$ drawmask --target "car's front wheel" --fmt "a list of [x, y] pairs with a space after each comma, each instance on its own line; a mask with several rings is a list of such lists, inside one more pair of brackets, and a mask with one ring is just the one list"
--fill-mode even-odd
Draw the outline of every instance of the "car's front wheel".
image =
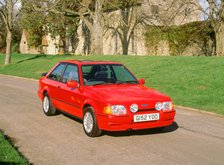
[[96, 117], [95, 116], [93, 109], [91, 107], [87, 107], [86, 109], [85, 107], [83, 118], [83, 126], [84, 132], [85, 132], [87, 136], [92, 137], [96, 137], [101, 135], [101, 131], [98, 126]]
[[44, 96], [42, 103], [43, 112], [46, 114], [44, 115], [51, 116], [56, 114], [56, 108], [54, 107], [48, 94], [46, 93]]

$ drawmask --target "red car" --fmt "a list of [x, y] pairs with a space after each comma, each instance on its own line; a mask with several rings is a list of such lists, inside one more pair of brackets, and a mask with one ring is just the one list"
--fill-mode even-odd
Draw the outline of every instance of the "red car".
[[114, 131], [136, 130], [160, 127], [164, 127], [172, 124], [175, 116], [175, 110], [172, 100], [167, 96], [153, 89], [144, 86], [145, 81], [142, 79], [137, 80], [135, 76], [123, 65], [121, 63], [113, 62], [87, 61], [70, 60], [66, 61], [62, 61], [55, 65], [52, 70], [47, 73], [43, 74], [39, 81], [39, 86], [38, 95], [42, 101], [43, 111], [47, 116], [54, 115], [58, 110], [79, 118], [83, 121], [83, 128], [86, 134], [91, 137], [95, 137], [101, 135], [101, 130]]

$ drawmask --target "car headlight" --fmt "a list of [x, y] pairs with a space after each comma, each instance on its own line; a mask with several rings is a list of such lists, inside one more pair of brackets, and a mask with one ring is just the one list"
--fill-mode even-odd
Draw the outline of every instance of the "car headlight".
[[126, 108], [122, 105], [111, 105], [113, 106], [108, 106], [104, 108], [104, 112], [105, 114], [114, 115], [125, 115], [126, 113]]
[[164, 111], [168, 110], [172, 110], [172, 102], [163, 102], [163, 109]]
[[157, 102], [155, 105], [155, 109], [159, 111], [161, 110], [166, 111], [172, 110], [173, 106], [173, 104], [170, 100], [169, 102]]
[[155, 105], [155, 109], [159, 111], [163, 109], [163, 103], [159, 102], [158, 101]]

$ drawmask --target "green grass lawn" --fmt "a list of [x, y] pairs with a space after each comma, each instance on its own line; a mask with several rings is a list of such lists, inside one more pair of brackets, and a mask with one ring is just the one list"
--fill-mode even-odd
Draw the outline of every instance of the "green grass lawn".
[[10, 164], [8, 165], [13, 164], [23, 165], [27, 165], [29, 164], [27, 160], [18, 153], [15, 148], [13, 148], [11, 144], [7, 141], [1, 131], [0, 133], [0, 164]]
[[101, 60], [116, 61], [124, 63], [138, 78], [145, 78], [147, 86], [154, 88], [163, 92], [170, 96], [174, 100], [175, 104], [196, 108], [220, 114], [224, 114], [224, 57], [171, 57], [129, 56], [120, 56], [116, 55], [110, 56], [62, 56], [64, 55], [56, 56], [52, 56], [20, 55], [12, 55], [12, 64], [8, 66], [3, 66], [4, 56], [0, 54], [0, 73], [38, 79], [41, 73], [49, 70], [57, 61], [71, 59], [82, 59]]

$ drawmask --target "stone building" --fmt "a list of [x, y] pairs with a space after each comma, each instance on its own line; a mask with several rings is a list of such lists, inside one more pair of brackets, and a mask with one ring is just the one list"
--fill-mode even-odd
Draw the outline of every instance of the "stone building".
[[[141, 17], [145, 20], [137, 24], [134, 31], [130, 35], [130, 41], [128, 49], [128, 55], [161, 55], [165, 56], [170, 55], [169, 45], [168, 41], [161, 41], [155, 46], [145, 45], [145, 31], [147, 25], [164, 26], [168, 26], [175, 25], [177, 26], [192, 22], [201, 20], [201, 13], [198, 9], [198, 5], [196, 1], [192, 0], [187, 1], [179, 0], [142, 0], [141, 6], [135, 7], [130, 14], [134, 17], [129, 19], [129, 27], [134, 26], [135, 22], [135, 17]], [[104, 54], [122, 54], [122, 48], [121, 39], [115, 29], [118, 29], [122, 21], [122, 12], [118, 10], [110, 13], [107, 20], [106, 24], [108, 24], [112, 28], [105, 29], [104, 38], [104, 42], [103, 50]], [[83, 51], [79, 51], [78, 54], [83, 54]], [[130, 33], [130, 28], [128, 32]], [[82, 41], [82, 37], [80, 37]]]
[[180, 25], [185, 24], [190, 22], [199, 21], [201, 20], [201, 16], [202, 14], [198, 7], [199, 5], [197, 1], [195, 0], [147, 0], [143, 0], [142, 7], [144, 13], [150, 18], [148, 23], [154, 25], [164, 25], [168, 26], [173, 25]]
[[[201, 20], [201, 13], [198, 9], [196, 0], [189, 0], [190, 4], [182, 0], [142, 0], [141, 5], [133, 8], [130, 12], [131, 12], [132, 17], [128, 18], [129, 29], [127, 34], [129, 39], [128, 52], [129, 55], [169, 55], [169, 45], [166, 41], [162, 41], [155, 47], [151, 47], [145, 44], [145, 30], [147, 25], [163, 26], [180, 25], [192, 22]], [[104, 24], [105, 26], [104, 32], [103, 47], [103, 53], [106, 55], [119, 54], [123, 54], [122, 42], [120, 34], [123, 31], [119, 31], [119, 27], [120, 27], [123, 20], [122, 13], [119, 9], [106, 14], [107, 20]], [[74, 44], [71, 39], [67, 39], [66, 45], [68, 52], [75, 54], [89, 54], [90, 46], [88, 38], [88, 32], [85, 27], [85, 25], [80, 22], [81, 26], [79, 26], [77, 33], [77, 39]], [[63, 53], [63, 50], [59, 48], [62, 47], [59, 36], [55, 39], [51, 38], [50, 34], [42, 38], [47, 41], [42, 42], [42, 53], [49, 54], [58, 54]], [[28, 47], [27, 40], [28, 34], [24, 31], [21, 41], [20, 48], [21, 53], [38, 53], [37, 49]], [[136, 19], [139, 17], [143, 18], [141, 22], [136, 23]], [[134, 30], [132, 32], [132, 26], [135, 26]], [[75, 44], [76, 48], [72, 48]]]

